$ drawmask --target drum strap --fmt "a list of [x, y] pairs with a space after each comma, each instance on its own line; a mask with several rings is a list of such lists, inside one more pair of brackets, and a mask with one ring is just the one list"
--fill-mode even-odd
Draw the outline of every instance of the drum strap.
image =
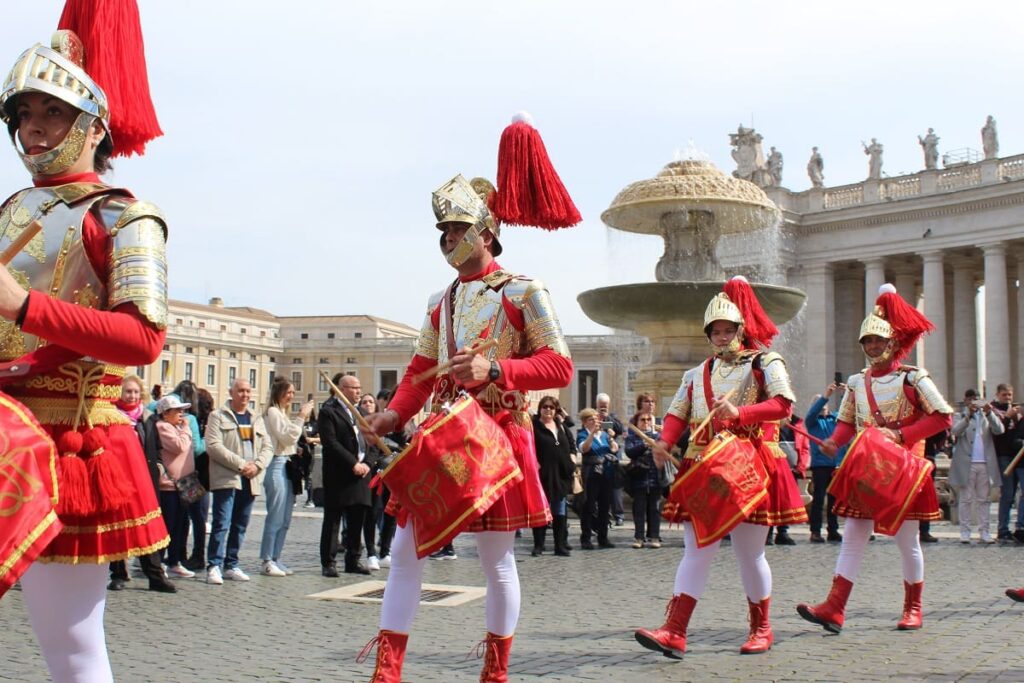
[[[455, 306], [456, 288], [460, 281], [457, 277], [447, 288], [443, 300], [443, 306], [442, 313], [447, 324], [446, 335], [446, 341], [448, 349], [448, 355], [449, 361], [458, 351], [454, 334], [455, 326], [454, 310]], [[480, 336], [481, 340], [489, 338], [494, 327], [495, 321], [493, 318]], [[503, 309], [499, 304], [499, 315], [503, 314]]]
[[[870, 367], [865, 373], [865, 392], [870, 411], [878, 427], [883, 428], [899, 429], [900, 425], [900, 420], [889, 421], [880, 410], [872, 390], [872, 373]], [[901, 391], [901, 399], [904, 395]]]
[[[710, 412], [715, 400], [711, 379], [711, 375], [712, 365], [715, 357], [710, 357], [705, 361], [703, 369], [703, 386], [704, 398], [709, 412]], [[744, 379], [734, 397], [734, 400], [741, 400], [746, 394], [751, 382], [754, 381], [754, 372], [760, 370], [761, 360], [761, 354], [759, 353], [752, 359], [752, 370]], [[717, 434], [722, 428], [721, 422], [717, 418], [713, 418], [711, 426], [711, 434]]]

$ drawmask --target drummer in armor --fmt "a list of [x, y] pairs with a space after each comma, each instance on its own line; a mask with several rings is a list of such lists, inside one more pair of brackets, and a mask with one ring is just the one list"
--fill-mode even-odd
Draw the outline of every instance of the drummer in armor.
[[[910, 451], [914, 457], [923, 457], [923, 440], [950, 427], [953, 410], [938, 390], [925, 369], [901, 364], [922, 335], [935, 328], [928, 320], [900, 297], [892, 285], [886, 284], [881, 287], [873, 312], [862, 322], [859, 340], [869, 364], [866, 369], [849, 378], [838, 416], [837, 428], [821, 447], [822, 452], [830, 456], [867, 427], [875, 427], [890, 441]], [[800, 615], [834, 633], [840, 632], [844, 623], [845, 606], [857, 576], [869, 540], [877, 520], [838, 496], [834, 512], [846, 518], [842, 543], [830, 593], [824, 602], [816, 605], [799, 604], [797, 608]], [[924, 560], [919, 541], [919, 521], [941, 519], [937, 498], [929, 477], [925, 484], [906, 493], [908, 510], [905, 520], [893, 534], [902, 558], [905, 597], [902, 616], [898, 623], [898, 630], [920, 629], [922, 624], [921, 600], [924, 576]], [[851, 448], [843, 462], [843, 468], [855, 467], [857, 459]]]
[[[502, 204], [490, 182], [479, 177], [469, 181], [459, 174], [433, 193], [433, 206], [443, 256], [459, 274], [449, 286], [431, 296], [414, 356], [386, 411], [368, 417], [375, 434], [393, 432], [419, 411], [431, 395], [431, 412], [438, 413], [465, 391], [502, 427], [523, 477], [463, 531], [475, 532], [481, 565], [487, 580], [485, 661], [480, 681], [507, 681], [508, 659], [519, 612], [520, 588], [513, 551], [515, 530], [547, 524], [552, 518], [539, 478], [527, 392], [566, 386], [572, 380], [573, 364], [548, 292], [540, 281], [505, 271], [494, 259], [502, 253], [498, 207]], [[417, 609], [426, 557], [418, 560], [412, 523], [402, 523], [402, 515], [416, 513], [388, 506], [401, 520], [392, 545], [392, 562], [382, 607], [379, 635], [365, 649], [377, 644], [377, 662], [372, 682], [399, 683], [409, 631]], [[537, 132], [522, 121], [507, 128], [503, 143], [510, 130], [531, 137]], [[445, 368], [430, 382], [416, 383], [413, 378], [438, 366]], [[566, 227], [580, 220], [570, 202], [571, 214], [565, 221]], [[473, 348], [491, 339], [497, 344], [477, 353]], [[499, 179], [503, 154], [499, 150]]]
[[[102, 181], [98, 174], [109, 170], [109, 157], [142, 152], [146, 141], [160, 134], [146, 87], [142, 46], [117, 42], [139, 34], [139, 27], [103, 25], [115, 19], [80, 1], [67, 9], [49, 46], [35, 44], [19, 57], [0, 91], [0, 113], [21, 160], [32, 176], [33, 186], [9, 197], [0, 208], [0, 252], [14, 257], [0, 269], [0, 388], [34, 416], [56, 448], [38, 462], [38, 475], [44, 485], [35, 495], [51, 497], [56, 516], [48, 527], [26, 528], [19, 509], [9, 509], [0, 536], [22, 529], [26, 537], [21, 548], [0, 559], [0, 586], [12, 577], [3, 575], [12, 566], [20, 572], [24, 601], [54, 681], [111, 681], [102, 623], [107, 563], [151, 553], [167, 545], [167, 534], [136, 432], [115, 406], [126, 365], [145, 366], [157, 359], [165, 339], [166, 314], [165, 218], [156, 207]], [[108, 91], [90, 76], [117, 75], [116, 91]], [[16, 454], [18, 445], [0, 438], [0, 457]], [[135, 71], [120, 64], [127, 49]], [[96, 43], [85, 46], [79, 35]]]
[[[692, 430], [677, 483], [694, 467], [717, 434], [730, 434], [749, 443], [768, 474], [767, 490], [760, 491], [761, 501], [745, 514], [726, 519], [702, 536], [691, 520], [693, 501], [682, 498], [674, 485], [663, 513], [666, 519], [684, 524], [685, 550], [676, 574], [673, 596], [668, 605], [666, 623], [658, 629], [638, 629], [634, 634], [639, 644], [672, 658], [681, 658], [686, 649], [686, 632], [690, 616], [705, 587], [721, 538], [730, 533], [750, 613], [750, 631], [740, 653], [749, 654], [766, 652], [774, 642], [769, 616], [772, 575], [763, 551], [769, 526], [804, 522], [808, 518], [778, 442], [781, 420], [789, 416], [794, 397], [784, 359], [778, 353], [765, 351], [779, 331], [765, 313], [747, 281], [739, 275], [726, 283], [723, 291], [712, 299], [704, 313], [704, 329], [715, 354], [700, 365], [686, 372], [668, 412], [655, 455], [661, 464], [685, 429]], [[710, 416], [709, 428], [697, 429]], [[773, 475], [778, 462], [778, 476]]]

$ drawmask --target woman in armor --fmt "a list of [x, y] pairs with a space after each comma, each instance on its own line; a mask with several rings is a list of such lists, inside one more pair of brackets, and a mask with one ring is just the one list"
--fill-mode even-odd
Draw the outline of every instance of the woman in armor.
[[[769, 526], [804, 522], [807, 518], [803, 504], [778, 443], [779, 421], [789, 416], [794, 398], [784, 360], [778, 353], [764, 351], [779, 331], [763, 311], [748, 281], [739, 276], [727, 281], [723, 291], [712, 299], [705, 312], [705, 332], [715, 353], [699, 366], [686, 372], [667, 414], [654, 453], [659, 466], [668, 460], [668, 452], [686, 429], [692, 430], [679, 476], [694, 467], [714, 437], [723, 430], [751, 443], [768, 473], [767, 493], [737, 526], [724, 525], [703, 539], [696, 531], [690, 511], [693, 502], [679, 497], [675, 486], [664, 507], [663, 518], [683, 524], [685, 548], [677, 573], [665, 624], [657, 629], [638, 629], [634, 635], [641, 645], [671, 658], [681, 658], [686, 649], [687, 626], [693, 610], [704, 589], [722, 537], [730, 533], [750, 613], [750, 633], [740, 652], [744, 654], [765, 653], [774, 641], [768, 615], [773, 578], [763, 550]], [[710, 419], [709, 429], [697, 429], [706, 418]], [[772, 474], [778, 461], [778, 475]]]

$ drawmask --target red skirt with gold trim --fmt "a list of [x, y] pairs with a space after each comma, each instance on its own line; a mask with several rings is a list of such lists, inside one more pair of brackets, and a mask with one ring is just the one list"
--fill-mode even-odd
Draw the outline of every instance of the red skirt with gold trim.
[[[95, 427], [105, 431], [109, 440], [109, 452], [100, 457], [116, 456], [135, 493], [125, 505], [113, 511], [83, 517], [60, 515], [63, 529], [39, 557], [39, 561], [69, 564], [100, 564], [149, 554], [166, 546], [169, 540], [148, 467], [136, 432], [130, 425], [113, 424]], [[43, 426], [52, 435], [53, 427]]]
[[[776, 466], [774, 472], [770, 471], [767, 488], [768, 496], [753, 510], [745, 521], [752, 524], [767, 526], [773, 526], [805, 523], [808, 519], [807, 512], [795, 480], [789, 471], [785, 456], [774, 444], [761, 444], [760, 449], [767, 449], [770, 453], [764, 453], [765, 462], [774, 462]], [[690, 514], [685, 508], [685, 501], [669, 499], [665, 503], [662, 510], [662, 518], [671, 523], [679, 523], [690, 520]], [[683, 459], [676, 479], [685, 473], [695, 463], [695, 459]]]

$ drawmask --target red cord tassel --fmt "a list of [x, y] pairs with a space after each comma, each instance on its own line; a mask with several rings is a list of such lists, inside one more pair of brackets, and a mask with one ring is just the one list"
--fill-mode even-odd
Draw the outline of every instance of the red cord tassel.
[[916, 344], [923, 334], [933, 331], [935, 327], [927, 318], [905, 300], [897, 292], [884, 292], [876, 299], [876, 305], [882, 309], [883, 316], [893, 329], [896, 348], [893, 352], [893, 359], [897, 361], [901, 360], [910, 354]]
[[754, 343], [769, 348], [774, 338], [780, 331], [767, 315], [759, 302], [754, 291], [745, 278], [737, 276], [726, 282], [722, 290], [740, 310], [744, 319], [744, 345], [752, 349], [756, 348]]
[[497, 190], [492, 198], [490, 209], [501, 222], [513, 225], [529, 225], [551, 230], [574, 226], [582, 220], [580, 214], [551, 163], [542, 140], [537, 130], [527, 122], [518, 119], [502, 132], [498, 156]]
[[73, 30], [82, 41], [85, 49], [85, 70], [107, 95], [110, 112], [110, 125], [114, 148], [113, 156], [124, 156], [144, 153], [146, 143], [162, 134], [150, 95], [138, 6], [134, 0], [67, 0], [58, 28]]
[[134, 487], [128, 478], [120, 461], [109, 449], [109, 439], [102, 429], [94, 428], [87, 431], [84, 436], [83, 450], [90, 455], [87, 459], [89, 475], [95, 494], [96, 512], [108, 512], [116, 510], [126, 505], [135, 493]]
[[59, 473], [57, 514], [61, 515], [81, 517], [93, 514], [95, 509], [89, 474], [86, 463], [78, 454], [83, 442], [81, 433], [69, 430], [60, 435], [57, 441], [60, 468]]

